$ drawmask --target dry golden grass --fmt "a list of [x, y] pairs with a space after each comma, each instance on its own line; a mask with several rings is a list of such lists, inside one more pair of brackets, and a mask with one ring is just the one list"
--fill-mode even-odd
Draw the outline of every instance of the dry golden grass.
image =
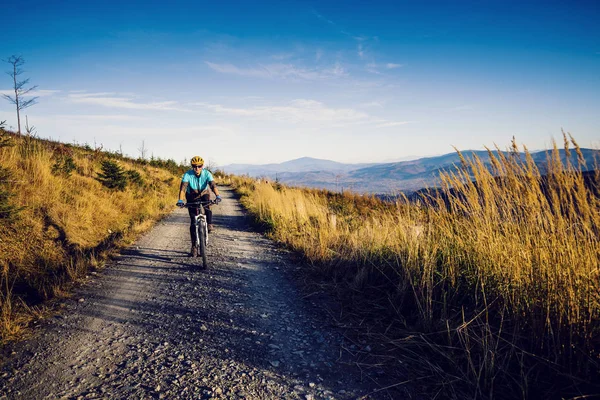
[[[100, 265], [112, 242], [130, 241], [138, 234], [149, 228], [154, 221], [173, 209], [172, 204], [178, 189], [179, 177], [164, 169], [117, 157], [117, 162], [127, 170], [137, 170], [145, 181], [144, 186], [129, 184], [123, 192], [107, 189], [96, 179], [102, 159], [116, 157], [105, 152], [92, 151], [24, 136], [10, 135], [13, 146], [0, 147], [0, 166], [10, 171], [10, 182], [1, 182], [14, 196], [8, 200], [22, 208], [17, 217], [0, 219], [0, 283], [2, 287], [0, 301], [2, 312], [0, 335], [2, 339], [13, 337], [21, 330], [31, 312], [15, 313], [28, 308], [24, 304], [46, 299], [61, 293], [63, 284], [81, 277], [92, 267]], [[70, 176], [51, 169], [65, 155], [72, 157], [76, 168]]]
[[[341, 276], [356, 290], [378, 281], [378, 290], [387, 292], [383, 299], [401, 299], [402, 304], [390, 305], [411, 328], [436, 336], [435, 345], [428, 339], [425, 345], [429, 351], [435, 348], [445, 358], [459, 381], [468, 383], [475, 395], [488, 395], [513, 388], [505, 393], [528, 397], [538, 361], [543, 360], [544, 369], [577, 376], [583, 381], [598, 377], [600, 354], [600, 202], [592, 187], [600, 184], [598, 174], [586, 183], [578, 165], [561, 163], [557, 145], [548, 154], [548, 170], [541, 174], [524, 148], [525, 160], [520, 159], [515, 141], [508, 154], [490, 152], [491, 166], [478, 159], [463, 159], [462, 169], [441, 175], [445, 187], [415, 204], [404, 199], [393, 204], [385, 204], [372, 198], [289, 187], [241, 178], [233, 179], [245, 205], [268, 230], [273, 238], [301, 252], [314, 264], [328, 273]], [[576, 142], [565, 136], [565, 149], [582, 157]]]

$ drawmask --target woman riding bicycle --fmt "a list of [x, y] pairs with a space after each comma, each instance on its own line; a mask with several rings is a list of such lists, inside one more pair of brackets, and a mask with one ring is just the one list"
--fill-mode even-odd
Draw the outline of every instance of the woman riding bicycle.
[[[210, 209], [210, 195], [209, 186], [216, 196], [215, 200], [217, 203], [221, 201], [220, 195], [211, 172], [203, 168], [204, 160], [198, 156], [194, 156], [191, 160], [192, 169], [188, 170], [182, 177], [178, 201], [177, 206], [184, 207], [184, 194], [187, 203], [198, 202], [202, 202], [207, 221], [209, 234], [213, 230], [212, 219], [212, 212]], [[190, 233], [192, 245], [192, 249], [190, 253], [194, 254], [196, 239], [196, 232], [194, 228], [194, 223], [195, 217], [200, 213], [200, 206], [196, 207], [189, 207], [188, 210], [191, 220], [190, 227]]]

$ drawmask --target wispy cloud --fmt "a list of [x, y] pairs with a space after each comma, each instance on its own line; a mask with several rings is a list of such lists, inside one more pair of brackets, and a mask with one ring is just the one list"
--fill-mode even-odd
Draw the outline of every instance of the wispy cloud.
[[388, 121], [386, 122], [385, 122], [375, 125], [375, 127], [380, 128], [384, 128], [393, 127], [414, 123], [414, 121]]
[[358, 49], [357, 52], [358, 55], [361, 60], [365, 58], [365, 54], [363, 46], [363, 44], [359, 42], [357, 46]]
[[356, 42], [357, 50], [357, 54], [360, 60], [373, 62], [374, 58], [371, 51], [370, 51], [373, 45], [379, 42], [379, 38], [376, 36], [367, 36], [361, 35], [359, 36], [348, 34]]
[[321, 20], [327, 23], [328, 24], [336, 26], [334, 25], [336, 25], [333, 21], [328, 19], [321, 14], [314, 10], [313, 9], [313, 14], [319, 18]]
[[247, 77], [277, 79], [291, 79], [314, 80], [320, 80], [338, 77], [347, 76], [348, 72], [338, 63], [329, 68], [310, 69], [296, 66], [291, 64], [285, 64], [281, 63], [261, 65], [254, 67], [241, 68], [231, 64], [220, 64], [207, 61], [205, 63], [212, 69], [217, 72]]
[[59, 120], [78, 121], [137, 121], [145, 119], [143, 117], [130, 115], [108, 114], [57, 114], [52, 117]]
[[366, 66], [366, 71], [375, 74], [379, 74], [380, 76], [381, 72], [378, 69], [378, 67], [376, 63], [368, 63]]
[[[354, 39], [358, 42], [365, 42], [371, 39], [371, 37], [362, 35], [358, 35], [360, 36], [353, 36]], [[377, 39], [377, 37], [373, 37], [373, 39]]]
[[323, 72], [327, 75], [329, 75], [339, 77], [348, 76], [349, 74], [341, 65], [338, 61], [334, 66], [328, 69], [323, 70]]
[[[224, 105], [202, 102], [193, 104], [215, 114], [268, 121], [283, 122], [291, 124], [315, 124], [319, 126], [338, 127], [353, 125], [368, 125], [378, 128], [390, 128], [415, 122], [413, 121], [392, 121], [374, 117], [363, 111], [356, 110], [352, 108], [340, 108], [330, 107], [319, 101], [308, 99], [295, 99], [284, 105], [274, 105], [247, 107], [229, 107]], [[381, 103], [367, 103], [372, 106], [381, 106]]]
[[369, 62], [371, 63], [366, 64], [365, 68], [367, 72], [368, 72], [381, 75], [382, 74], [381, 69], [386, 69], [388, 70], [400, 68], [404, 66], [404, 64], [392, 63], [388, 63], [380, 64], [373, 62]]
[[293, 123], [310, 123], [314, 122], [321, 123], [349, 123], [369, 119], [369, 114], [349, 108], [331, 108], [318, 101], [303, 99], [296, 99], [283, 106], [257, 106], [245, 108], [233, 107], [228, 107], [220, 104], [202, 103], [194, 103], [196, 105], [213, 112], [219, 114], [268, 120], [273, 121]]
[[[59, 90], [34, 90], [26, 94], [26, 97], [33, 97], [37, 96], [38, 97], [47, 97], [62, 92]], [[7, 89], [5, 90], [0, 90], [0, 95], [5, 95], [14, 96], [14, 90], [12, 89]]]
[[271, 58], [275, 60], [280, 60], [278, 61], [290, 59], [294, 57], [294, 53], [278, 53], [280, 54], [275, 54], [271, 55]]
[[267, 78], [271, 77], [269, 73], [266, 69], [260, 67], [256, 68], [240, 68], [231, 64], [219, 64], [207, 61], [205, 62], [212, 70], [222, 73], [231, 74], [249, 77]]
[[404, 66], [404, 64], [388, 63], [384, 66], [388, 69], [394, 69], [399, 68]]
[[253, 101], [262, 100], [266, 98], [263, 96], [247, 95], [249, 96], [235, 96], [223, 95], [215, 96], [215, 98], [217, 98], [230, 101]]
[[52, 96], [56, 94], [62, 92], [59, 90], [45, 90], [41, 89], [43, 90], [35, 90], [28, 93], [29, 97], [30, 96], [47, 97]]
[[[356, 42], [356, 53], [360, 60], [367, 60], [370, 58], [367, 52], [370, 43], [379, 41], [379, 37], [375, 36], [357, 35], [344, 29], [340, 27], [336, 23], [314, 10], [313, 9], [313, 14], [317, 16], [321, 20], [334, 27], [338, 30], [339, 33], [350, 38]], [[317, 61], [321, 58], [321, 54], [317, 56]]]
[[83, 104], [91, 104], [105, 107], [138, 110], [160, 110], [169, 111], [173, 110], [180, 111], [189, 111], [182, 107], [175, 101], [151, 102], [135, 102], [134, 98], [122, 96], [111, 92], [103, 92], [101, 93], [72, 93], [67, 96], [68, 100], [74, 103]]
[[376, 101], [372, 101], [372, 102], [363, 103], [359, 106], [368, 108], [375, 107], [383, 107], [383, 103], [381, 102]]

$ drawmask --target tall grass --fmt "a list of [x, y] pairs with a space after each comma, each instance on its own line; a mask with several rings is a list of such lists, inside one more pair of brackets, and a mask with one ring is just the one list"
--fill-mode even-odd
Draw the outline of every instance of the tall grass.
[[[0, 164], [9, 174], [2, 187], [11, 192], [5, 203], [19, 211], [9, 218], [0, 218], [0, 306], [2, 310], [0, 325], [0, 339], [7, 340], [17, 334], [27, 322], [27, 315], [32, 315], [31, 305], [63, 292], [63, 285], [84, 276], [89, 268], [107, 255], [110, 247], [127, 242], [152, 225], [155, 220], [171, 210], [171, 204], [177, 190], [178, 178], [171, 171], [119, 157], [106, 152], [90, 150], [13, 134], [0, 130], [0, 134], [12, 142], [0, 148]], [[136, 171], [145, 183], [129, 184], [124, 191], [109, 190], [97, 180], [102, 160], [115, 159], [129, 170]]]
[[[497, 397], [529, 397], [546, 391], [570, 393], [566, 382], [591, 382], [599, 378], [600, 342], [600, 202], [598, 196], [599, 175], [581, 173], [582, 156], [576, 141], [565, 136], [564, 148], [579, 155], [579, 163], [562, 162], [556, 144], [548, 153], [547, 167], [540, 171], [525, 148], [521, 154], [514, 141], [508, 154], [489, 152], [491, 162], [487, 165], [479, 158], [463, 159], [460, 168], [442, 174], [443, 188], [425, 195], [416, 203], [403, 199], [392, 205], [369, 197], [284, 187], [239, 178], [236, 184], [246, 206], [269, 229], [272, 237], [301, 252], [318, 268], [347, 282], [351, 289], [382, 293], [380, 301], [422, 340], [420, 349], [439, 356], [443, 367], [451, 371], [444, 382], [459, 381], [472, 396]], [[399, 333], [392, 341], [402, 339]]]

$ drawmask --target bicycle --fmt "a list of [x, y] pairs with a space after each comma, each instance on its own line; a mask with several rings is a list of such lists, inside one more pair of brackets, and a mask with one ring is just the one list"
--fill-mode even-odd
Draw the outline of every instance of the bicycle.
[[207, 260], [206, 248], [208, 244], [208, 226], [204, 208], [204, 206], [211, 205], [216, 205], [219, 203], [213, 199], [208, 201], [202, 201], [187, 203], [183, 205], [183, 207], [190, 208], [196, 208], [200, 210], [194, 219], [194, 227], [196, 234], [196, 242], [194, 246], [195, 254], [192, 252], [192, 257], [196, 257], [200, 255], [202, 258], [202, 268], [206, 269], [208, 265]]

